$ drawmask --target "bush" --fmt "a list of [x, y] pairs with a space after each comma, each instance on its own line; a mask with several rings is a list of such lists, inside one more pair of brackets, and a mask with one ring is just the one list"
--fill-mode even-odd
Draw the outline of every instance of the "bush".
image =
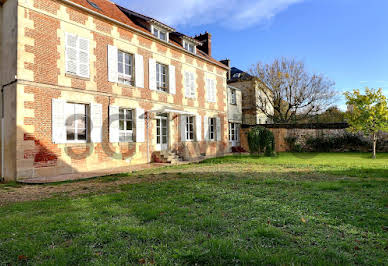
[[275, 153], [275, 139], [273, 133], [269, 130], [265, 128], [260, 126], [256, 126], [251, 129], [248, 133], [248, 143], [250, 150], [251, 154], [255, 154], [259, 155], [263, 152], [265, 156], [273, 156]]
[[293, 136], [287, 136], [289, 137], [285, 137], [285, 141], [287, 144], [289, 148], [289, 151], [294, 152], [302, 152], [303, 149], [301, 144], [297, 143], [298, 139], [297, 137]]
[[311, 137], [307, 139], [305, 145], [304, 149], [307, 151], [318, 152], [345, 151], [360, 151], [364, 146], [368, 146], [369, 144], [368, 142], [363, 140], [360, 136], [353, 134], [347, 134], [339, 136], [328, 136]]

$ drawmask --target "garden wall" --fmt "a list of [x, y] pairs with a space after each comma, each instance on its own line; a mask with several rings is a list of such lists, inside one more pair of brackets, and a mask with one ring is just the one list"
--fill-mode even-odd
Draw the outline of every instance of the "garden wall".
[[[330, 151], [342, 152], [353, 151], [361, 151], [366, 152], [371, 150], [371, 145], [370, 138], [366, 137], [361, 133], [357, 134], [350, 134], [347, 130], [349, 124], [341, 123], [325, 124], [318, 123], [314, 124], [273, 124], [261, 125], [271, 130], [274, 134], [276, 146], [276, 152], [283, 152], [292, 150], [285, 138], [295, 138], [296, 142], [303, 151], [313, 151], [309, 145], [312, 139], [316, 142], [321, 141], [331, 142], [335, 148], [330, 149]], [[380, 133], [379, 135], [378, 152], [388, 152], [388, 133]], [[241, 130], [241, 145], [245, 150], [249, 151], [249, 148], [247, 138], [247, 133], [251, 127], [249, 126], [244, 126]], [[341, 143], [341, 142], [349, 141], [349, 144]], [[315, 146], [320, 145], [317, 142]], [[344, 145], [336, 145], [336, 143]], [[328, 147], [322, 147], [323, 149]], [[357, 140], [355, 144], [355, 139]]]

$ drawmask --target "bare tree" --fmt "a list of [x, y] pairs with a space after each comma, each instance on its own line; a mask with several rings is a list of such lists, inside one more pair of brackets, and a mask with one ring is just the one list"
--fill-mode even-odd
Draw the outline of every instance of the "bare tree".
[[326, 109], [333, 101], [335, 95], [334, 86], [334, 82], [321, 75], [311, 74], [306, 71], [304, 63], [293, 59], [281, 58], [275, 60], [270, 64], [259, 63], [251, 69], [251, 75], [255, 78], [261, 89], [260, 93], [258, 93], [257, 108], [276, 123], [288, 123], [292, 121], [297, 121], [302, 120], [311, 115], [319, 113]]

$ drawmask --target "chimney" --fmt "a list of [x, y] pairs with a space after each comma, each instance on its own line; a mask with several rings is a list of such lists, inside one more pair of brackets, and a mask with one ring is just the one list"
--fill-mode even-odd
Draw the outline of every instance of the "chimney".
[[231, 68], [230, 70], [231, 65], [231, 61], [230, 59], [226, 59], [224, 60], [220, 60], [220, 62], [228, 67], [229, 67], [229, 71], [227, 73], [227, 80], [230, 80], [231, 78]]
[[212, 35], [210, 33], [206, 32], [203, 34], [198, 35], [200, 36], [196, 36], [193, 38], [203, 43], [203, 45], [202, 46], [198, 46], [197, 49], [199, 49], [204, 52], [210, 56], [212, 56], [211, 43], [211, 39]]

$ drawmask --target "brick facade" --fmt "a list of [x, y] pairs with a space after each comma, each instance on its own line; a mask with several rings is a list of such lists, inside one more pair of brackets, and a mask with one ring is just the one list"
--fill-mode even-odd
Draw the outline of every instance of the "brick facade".
[[[17, 56], [16, 114], [16, 164], [14, 173], [7, 176], [7, 180], [20, 180], [28, 178], [66, 174], [113, 168], [150, 162], [153, 153], [157, 151], [156, 144], [156, 123], [154, 110], [165, 108], [187, 112], [201, 117], [201, 141], [185, 142], [180, 141], [180, 115], [176, 113], [168, 113], [169, 142], [168, 150], [175, 152], [187, 160], [194, 159], [202, 155], [211, 156], [224, 154], [228, 148], [228, 129], [226, 83], [226, 69], [211, 60], [206, 60], [183, 51], [172, 45], [168, 45], [149, 36], [94, 15], [58, 0], [30, 0], [19, 2], [17, 8], [18, 41]], [[102, 143], [79, 143], [53, 144], [52, 99], [61, 99], [67, 102], [87, 104], [97, 103], [102, 105]], [[109, 143], [109, 108], [112, 104], [125, 108], [143, 108], [147, 117], [144, 131], [145, 141], [137, 143]], [[144, 60], [144, 88], [108, 82], [108, 59], [107, 48], [109, 44], [130, 53], [142, 55]], [[66, 73], [65, 64], [65, 33], [72, 33], [89, 40], [90, 60], [90, 78], [82, 78]], [[150, 57], [164, 64], [175, 66], [176, 80], [176, 94], [150, 90], [148, 67]], [[204, 117], [219, 117], [221, 122], [221, 141], [211, 142], [205, 140]], [[196, 73], [197, 98], [193, 99], [186, 98], [184, 91], [184, 70]], [[205, 76], [210, 76], [217, 81], [217, 103], [206, 102]]]

